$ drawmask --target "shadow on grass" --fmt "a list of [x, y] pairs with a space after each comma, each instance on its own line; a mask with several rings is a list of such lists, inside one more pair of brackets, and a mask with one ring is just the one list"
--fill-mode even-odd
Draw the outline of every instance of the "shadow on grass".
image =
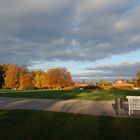
[[15, 91], [9, 90], [11, 91], [6, 91], [4, 92], [0, 91], [0, 97], [11, 97], [26, 98], [30, 98], [47, 99], [62, 99], [67, 100], [72, 99], [89, 100], [103, 101], [105, 100], [110, 101], [114, 101], [116, 97], [117, 98], [121, 98], [125, 101], [127, 101], [126, 96], [130, 95], [134, 96], [138, 96], [140, 95], [140, 91], [128, 90], [42, 90], [20, 91]]
[[33, 98], [48, 99], [64, 99], [66, 100], [71, 99], [78, 98], [82, 95], [81, 94], [85, 93], [88, 94], [93, 92], [90, 90], [83, 90], [85, 91], [77, 90], [47, 90], [39, 91], [35, 90], [37, 91], [25, 91], [27, 92], [19, 91], [21, 92], [17, 91], [10, 91], [2, 93], [0, 93], [0, 97], [16, 97], [21, 98], [19, 97], [24, 98]]
[[107, 140], [123, 140], [121, 133], [121, 131], [119, 127], [117, 126], [119, 125], [114, 124], [115, 120], [114, 118], [110, 118], [106, 117], [107, 118], [101, 117], [99, 117], [99, 123], [100, 121], [99, 126], [99, 131], [98, 140], [104, 140], [102, 139]]
[[140, 124], [139, 120], [133, 119], [126, 119], [107, 117], [102, 117], [87, 115], [74, 114], [60, 113], [49, 112], [37, 111], [16, 110], [12, 111], [0, 111], [0, 136], [1, 140], [43, 140], [47, 139], [52, 140], [91, 140], [95, 139], [102, 140], [124, 140], [122, 139], [129, 140], [136, 140], [140, 139], [139, 131], [140, 129]]

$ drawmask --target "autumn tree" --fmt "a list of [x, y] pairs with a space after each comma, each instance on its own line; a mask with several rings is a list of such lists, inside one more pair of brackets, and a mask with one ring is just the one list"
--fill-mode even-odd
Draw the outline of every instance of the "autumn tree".
[[99, 85], [102, 86], [112, 86], [112, 83], [108, 81], [102, 79], [99, 81]]
[[33, 81], [34, 84], [35, 89], [36, 88], [40, 88], [38, 89], [42, 88], [46, 88], [47, 86], [46, 77], [47, 79], [46, 75], [47, 76], [45, 72], [40, 70], [35, 72], [34, 83]]
[[140, 69], [137, 73], [137, 79], [138, 77], [137, 83], [140, 88]]
[[18, 86], [18, 77], [19, 79], [18, 75], [19, 69], [17, 65], [15, 64], [9, 64], [7, 67], [7, 69], [5, 79], [5, 87], [8, 88], [17, 88]]
[[66, 70], [68, 69], [62, 68], [52, 68], [54, 69], [49, 69], [47, 72], [47, 84], [49, 88], [54, 88], [52, 89], [57, 88], [58, 88], [58, 89], [66, 87], [71, 85], [72, 81], [71, 73], [68, 71]]
[[25, 65], [19, 66], [18, 66], [15, 64], [8, 64], [3, 67], [2, 63], [0, 66], [0, 87], [1, 89], [5, 82], [5, 87], [7, 88], [14, 89], [12, 88], [26, 89], [39, 88], [43, 88], [60, 89], [71, 85], [72, 84], [72, 80], [71, 73], [64, 68], [57, 68], [49, 69], [47, 72], [43, 71], [29, 71], [27, 67]]
[[138, 79], [137, 78], [133, 78], [131, 82], [131, 84], [133, 84], [136, 88], [138, 85]]
[[19, 68], [19, 77], [24, 75], [28, 73], [29, 71], [26, 65], [21, 65]]
[[140, 79], [140, 69], [137, 73], [137, 78]]
[[20, 80], [19, 81], [20, 85], [19, 88], [22, 89], [32, 89], [32, 76], [28, 73], [26, 74], [25, 74], [21, 76], [20, 75]]
[[34, 80], [34, 87], [39, 88], [40, 90], [41, 86], [41, 81], [40, 74], [38, 73], [36, 73]]
[[44, 73], [41, 73], [40, 80], [41, 78], [41, 87], [45, 89], [48, 88], [48, 77], [46, 72], [42, 72]]

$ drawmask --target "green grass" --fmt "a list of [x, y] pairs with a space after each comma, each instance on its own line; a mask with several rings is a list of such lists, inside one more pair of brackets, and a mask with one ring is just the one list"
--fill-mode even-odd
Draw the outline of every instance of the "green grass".
[[136, 119], [120, 118], [106, 117], [102, 117], [87, 115], [74, 114], [60, 113], [52, 112], [36, 111], [18, 110], [14, 110], [12, 111], [0, 111], [0, 140], [139, 140], [140, 138], [140, 132], [139, 134], [140, 126], [140, 120]]
[[21, 91], [17, 90], [18, 91], [10, 90], [0, 90], [0, 97], [11, 97], [26, 98], [30, 98], [47, 99], [62, 99], [66, 100], [70, 99], [87, 100], [94, 100], [99, 101], [103, 100], [112, 101], [113, 99], [113, 102], [115, 98], [121, 97], [122, 99], [126, 101], [126, 96], [129, 95], [134, 96], [138, 96], [140, 95], [140, 91], [130, 90], [32, 90], [28, 91], [28, 90]]

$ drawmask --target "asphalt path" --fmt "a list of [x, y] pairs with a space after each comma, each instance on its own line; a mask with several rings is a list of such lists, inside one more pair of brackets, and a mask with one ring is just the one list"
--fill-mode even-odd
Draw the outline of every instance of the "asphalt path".
[[[111, 101], [97, 101], [79, 100], [60, 100], [44, 99], [40, 99], [14, 98], [0, 97], [0, 110], [9, 110], [18, 109], [37, 110], [49, 111], [58, 112], [77, 113], [84, 114], [88, 114], [100, 116], [104, 116], [123, 117], [129, 117], [128, 114], [128, 104], [126, 103], [124, 103], [123, 109], [119, 109], [118, 114], [116, 114], [115, 106], [115, 102]], [[131, 117], [131, 118], [135, 117], [140, 118], [140, 112], [135, 112], [136, 115]]]

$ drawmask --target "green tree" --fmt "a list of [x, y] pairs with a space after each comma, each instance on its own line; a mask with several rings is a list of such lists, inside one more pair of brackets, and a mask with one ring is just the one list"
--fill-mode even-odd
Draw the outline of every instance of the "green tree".
[[6, 70], [7, 69], [7, 65], [5, 64], [0, 64], [0, 89], [4, 86], [5, 78], [4, 80], [5, 76]]

